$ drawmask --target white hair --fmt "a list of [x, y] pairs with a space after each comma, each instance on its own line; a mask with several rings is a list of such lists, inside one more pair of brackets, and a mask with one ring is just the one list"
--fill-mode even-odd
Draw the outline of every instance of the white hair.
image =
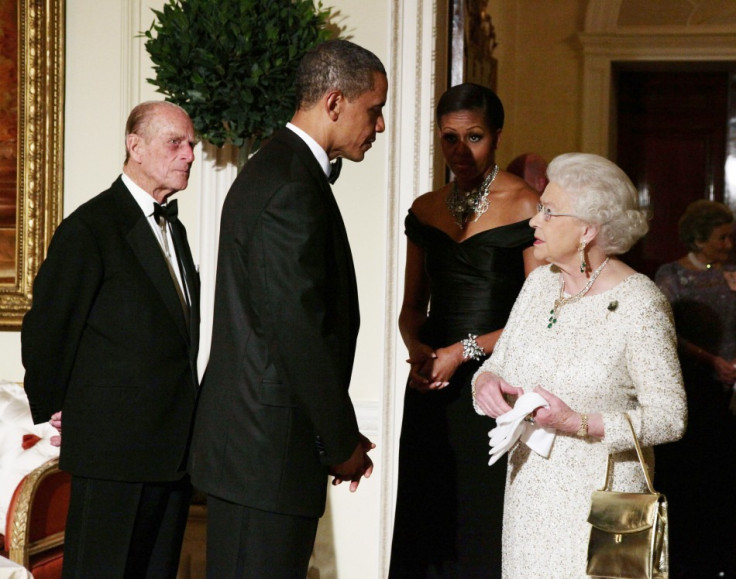
[[637, 190], [622, 169], [612, 162], [598, 155], [581, 153], [567, 153], [556, 157], [549, 165], [547, 173], [549, 180], [562, 188], [572, 199], [573, 213], [584, 221], [600, 226], [596, 244], [607, 255], [623, 254], [648, 232], [647, 213], [639, 209]]

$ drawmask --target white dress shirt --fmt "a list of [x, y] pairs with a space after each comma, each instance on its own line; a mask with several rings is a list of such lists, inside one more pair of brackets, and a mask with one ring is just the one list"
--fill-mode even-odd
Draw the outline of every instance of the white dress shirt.
[[[148, 221], [165, 257], [167, 252], [160, 226], [153, 216], [155, 199], [140, 187], [126, 174], [122, 172], [122, 180], [135, 200], [141, 208]], [[180, 270], [170, 224], [166, 221], [166, 225], [168, 232], [168, 253], [170, 256], [170, 262], [180, 287], [182, 287], [188, 303], [190, 298]]]
[[316, 159], [319, 163], [325, 175], [329, 178], [332, 168], [327, 154], [317, 142], [307, 133], [298, 127], [289, 122], [285, 126], [302, 139], [309, 148]]

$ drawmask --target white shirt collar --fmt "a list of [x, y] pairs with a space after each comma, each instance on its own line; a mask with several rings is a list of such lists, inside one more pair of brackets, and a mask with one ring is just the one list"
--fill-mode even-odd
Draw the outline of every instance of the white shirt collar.
[[135, 200], [141, 208], [146, 217], [150, 217], [153, 213], [155, 200], [152, 196], [135, 183], [124, 171], [121, 176], [123, 182], [126, 186]]
[[293, 131], [296, 135], [300, 137], [310, 149], [312, 153], [322, 168], [326, 176], [329, 177], [332, 169], [330, 163], [327, 153], [322, 148], [310, 135], [300, 128], [289, 122], [286, 125], [287, 128]]
[[[189, 296], [188, 290], [182, 277], [177, 258], [176, 249], [173, 243], [164, 240], [160, 225], [156, 222], [153, 216], [155, 199], [148, 193], [135, 183], [124, 171], [121, 175], [122, 181], [142, 210], [164, 254], [167, 252], [172, 256], [168, 258], [173, 269], [180, 287], [183, 288], [187, 296]], [[167, 230], [171, 232], [171, 224], [167, 223]]]

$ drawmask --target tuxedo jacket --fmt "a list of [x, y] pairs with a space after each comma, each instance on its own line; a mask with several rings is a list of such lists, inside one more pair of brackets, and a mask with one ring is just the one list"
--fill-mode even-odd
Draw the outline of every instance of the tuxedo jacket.
[[60, 467], [76, 476], [138, 482], [175, 480], [183, 476], [197, 387], [196, 359], [199, 339], [199, 281], [181, 222], [172, 223], [181, 245], [180, 257], [192, 301], [189, 328], [157, 238], [142, 210], [119, 177], [108, 189], [81, 206], [62, 222], [52, 238], [47, 255], [34, 282], [32, 306], [23, 321], [21, 337], [26, 389], [35, 422], [47, 421], [55, 411], [63, 410]]
[[357, 291], [352, 258], [343, 221], [325, 175], [307, 145], [289, 129], [281, 129], [246, 165], [229, 190], [222, 212], [211, 355], [202, 385], [195, 421], [190, 465], [193, 483], [203, 491], [234, 503], [275, 513], [316, 517], [322, 514], [325, 503], [328, 466], [348, 460], [359, 440], [355, 413], [348, 393], [359, 323]]

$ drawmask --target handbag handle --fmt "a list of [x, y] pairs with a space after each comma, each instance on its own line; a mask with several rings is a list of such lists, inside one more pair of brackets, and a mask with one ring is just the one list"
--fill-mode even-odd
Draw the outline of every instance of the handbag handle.
[[[651, 494], [657, 494], [653, 487], [652, 483], [643, 455], [639, 442], [629, 415], [626, 412], [624, 415], [631, 431], [637, 454], [647, 485], [648, 489]], [[607, 490], [609, 486], [612, 460], [612, 456], [609, 452], [604, 488], [600, 490]]]

